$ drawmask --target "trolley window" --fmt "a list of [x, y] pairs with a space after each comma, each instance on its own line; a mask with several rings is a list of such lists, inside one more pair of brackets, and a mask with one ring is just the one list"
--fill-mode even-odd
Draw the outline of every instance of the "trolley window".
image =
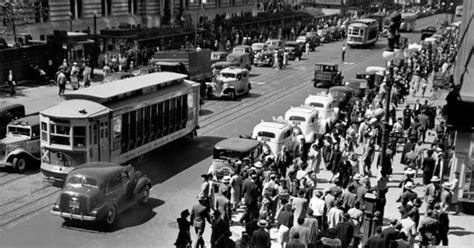
[[41, 122], [41, 138], [42, 140], [47, 142], [48, 140], [48, 136], [47, 123], [43, 122]]
[[71, 144], [70, 137], [71, 139], [70, 134], [71, 128], [68, 126], [58, 125], [54, 124], [50, 124], [50, 134], [51, 142], [52, 144], [65, 145], [70, 146]]
[[86, 127], [80, 126], [74, 126], [73, 129], [73, 143], [74, 147], [85, 147], [86, 141]]

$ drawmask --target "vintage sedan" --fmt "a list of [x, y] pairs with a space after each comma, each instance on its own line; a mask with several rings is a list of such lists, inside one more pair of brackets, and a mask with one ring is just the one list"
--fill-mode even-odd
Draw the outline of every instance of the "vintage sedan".
[[76, 168], [69, 173], [67, 177], [63, 188], [56, 203], [50, 213], [63, 218], [67, 221], [74, 220], [97, 222], [101, 223], [107, 228], [113, 227], [117, 220], [119, 214], [137, 203], [146, 204], [149, 199], [149, 195], [151, 187], [151, 181], [147, 176], [136, 170], [131, 165], [125, 166], [121, 166], [113, 163], [103, 162], [89, 162]]

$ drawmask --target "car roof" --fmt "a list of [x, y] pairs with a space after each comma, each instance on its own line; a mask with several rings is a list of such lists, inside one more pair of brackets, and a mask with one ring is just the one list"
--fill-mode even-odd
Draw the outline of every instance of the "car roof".
[[0, 112], [3, 112], [19, 108], [23, 108], [23, 109], [25, 108], [23, 104], [7, 104], [9, 105], [0, 106]]
[[39, 125], [40, 121], [39, 120], [39, 113], [34, 113], [36, 114], [29, 115], [15, 120], [10, 123], [10, 124], [17, 125], [25, 125], [34, 126]]
[[214, 147], [216, 149], [226, 150], [230, 150], [240, 152], [246, 152], [250, 150], [252, 150], [262, 145], [261, 142], [253, 139], [237, 138], [228, 138], [217, 143]]
[[70, 172], [68, 176], [80, 175], [85, 177], [89, 177], [97, 179], [99, 181], [104, 181], [121, 171], [123, 171], [126, 167], [114, 163], [106, 162], [89, 162], [75, 168], [75, 169]]
[[246, 69], [241, 68], [237, 68], [227, 67], [229, 68], [225, 68], [219, 72], [223, 73], [239, 73], [249, 71]]
[[315, 66], [318, 65], [323, 65], [332, 66], [336, 66], [339, 64], [328, 62], [319, 62], [321, 63], [316, 63]]
[[288, 128], [292, 128], [286, 123], [282, 122], [269, 122], [263, 121], [259, 123], [253, 128], [256, 129], [268, 129], [279, 130], [283, 130]]
[[317, 110], [312, 107], [308, 106], [299, 106], [297, 107], [290, 107], [285, 114], [286, 115], [296, 114], [300, 115], [309, 116], [314, 115], [312, 114], [317, 113]]
[[356, 90], [350, 87], [346, 86], [334, 86], [330, 88], [329, 87], [329, 92], [339, 91], [344, 92], [356, 92]]

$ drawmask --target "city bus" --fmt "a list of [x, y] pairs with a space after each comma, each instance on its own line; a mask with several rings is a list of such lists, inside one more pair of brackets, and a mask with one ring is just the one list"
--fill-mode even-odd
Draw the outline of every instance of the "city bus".
[[401, 15], [402, 19], [399, 29], [399, 31], [413, 32], [411, 31], [415, 30], [416, 22], [416, 14], [414, 13], [402, 13]]
[[348, 27], [347, 44], [352, 47], [357, 46], [362, 46], [371, 45], [375, 44], [378, 39], [379, 33], [379, 25], [377, 20], [373, 19], [365, 18], [367, 19], [361, 19], [352, 21]]
[[192, 138], [197, 134], [198, 124], [199, 98], [199, 84], [185, 79], [187, 75], [169, 72], [158, 72], [149, 74], [133, 77], [70, 92], [64, 94], [65, 101], [40, 112], [41, 164], [41, 171], [48, 179], [62, 181], [73, 168], [88, 162], [98, 161], [124, 164], [150, 151], [180, 138]]

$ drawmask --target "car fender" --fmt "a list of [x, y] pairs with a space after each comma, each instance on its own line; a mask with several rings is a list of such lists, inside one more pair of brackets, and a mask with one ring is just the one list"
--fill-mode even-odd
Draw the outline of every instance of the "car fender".
[[36, 157], [27, 151], [28, 150], [22, 149], [15, 149], [15, 150], [9, 153], [6, 157], [6, 161], [11, 162], [13, 161], [14, 157], [18, 156], [19, 155], [24, 155], [29, 158], [34, 160], [38, 160], [40, 159]]
[[143, 191], [147, 185], [150, 185], [150, 180], [148, 178], [142, 177], [144, 178], [140, 178], [137, 183], [133, 192], [134, 192], [135, 195], [137, 195], [143, 192]]

